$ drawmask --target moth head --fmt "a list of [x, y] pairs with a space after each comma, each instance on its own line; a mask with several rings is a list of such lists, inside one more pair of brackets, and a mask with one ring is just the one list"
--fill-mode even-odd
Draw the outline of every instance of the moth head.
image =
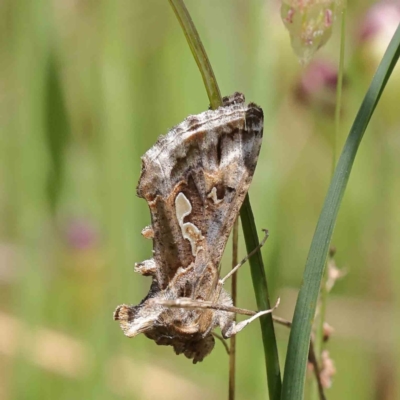
[[153, 328], [159, 314], [158, 312], [147, 312], [140, 306], [129, 306], [125, 304], [118, 306], [114, 312], [114, 320], [118, 320], [120, 324], [121, 328], [126, 336], [130, 337], [134, 337], [141, 333], [143, 333]]

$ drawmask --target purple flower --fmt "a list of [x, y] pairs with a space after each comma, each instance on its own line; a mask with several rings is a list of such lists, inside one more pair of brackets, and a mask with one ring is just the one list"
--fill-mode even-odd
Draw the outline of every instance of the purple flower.
[[317, 59], [312, 61], [304, 71], [295, 89], [295, 96], [299, 102], [306, 104], [311, 104], [323, 109], [329, 113], [333, 112], [335, 106], [336, 96], [336, 88], [338, 76], [337, 66], [329, 61], [320, 59]]
[[79, 250], [83, 250], [94, 246], [97, 242], [98, 237], [98, 233], [94, 227], [89, 221], [84, 219], [72, 218], [67, 224], [66, 232], [66, 236], [67, 242], [72, 248]]
[[381, 1], [370, 8], [362, 22], [358, 33], [358, 37], [361, 42], [365, 42], [378, 37], [382, 38], [387, 38], [387, 45], [395, 30], [400, 22], [400, 3], [397, 1]]

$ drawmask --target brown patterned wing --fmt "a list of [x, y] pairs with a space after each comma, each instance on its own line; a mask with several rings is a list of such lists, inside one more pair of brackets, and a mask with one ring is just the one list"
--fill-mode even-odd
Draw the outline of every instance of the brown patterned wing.
[[201, 274], [210, 262], [216, 268], [220, 261], [228, 238], [252, 179], [261, 147], [263, 128], [263, 110], [254, 104], [245, 104], [243, 95], [236, 93], [232, 96], [224, 99], [224, 106], [216, 110], [211, 110], [189, 117], [163, 137], [142, 157], [142, 171], [137, 190], [138, 195], [147, 201], [151, 212], [152, 226], [154, 232], [153, 245], [154, 260], [156, 265], [155, 272], [160, 289], [165, 289], [180, 267], [184, 269], [194, 265], [197, 274]]

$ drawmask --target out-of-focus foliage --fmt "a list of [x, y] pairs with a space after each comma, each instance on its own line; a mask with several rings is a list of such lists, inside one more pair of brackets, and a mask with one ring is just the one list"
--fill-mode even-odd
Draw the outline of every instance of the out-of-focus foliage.
[[[0, 3], [0, 399], [86, 398], [103, 399], [177, 399], [226, 397], [228, 360], [221, 344], [204, 362], [193, 366], [186, 358], [143, 337], [127, 340], [111, 317], [116, 304], [139, 303], [148, 290], [149, 279], [133, 274], [133, 264], [151, 256], [151, 244], [139, 235], [142, 228], [150, 223], [147, 205], [134, 194], [140, 171], [140, 156], [163, 134], [188, 115], [204, 111], [209, 104], [196, 66], [168, 1], [85, 0], [5, 0]], [[266, 115], [264, 141], [251, 191], [252, 204], [258, 227], [270, 229], [270, 237], [263, 251], [272, 298], [282, 297], [278, 314], [290, 320], [310, 242], [330, 178], [334, 93], [339, 38], [336, 30], [306, 70], [299, 65], [279, 15], [280, 3], [261, 0], [186, 0], [211, 61], [223, 95], [238, 91], [262, 106]], [[400, 118], [398, 113], [399, 73], [397, 69], [375, 113], [358, 156], [339, 217], [333, 242], [337, 249], [336, 264], [347, 269], [347, 275], [337, 282], [329, 296], [327, 320], [335, 328], [328, 345], [337, 372], [327, 396], [331, 399], [392, 399], [398, 396], [399, 347], [400, 321], [395, 312], [400, 308], [400, 253], [398, 242], [400, 235], [400, 163]], [[338, 142], [341, 147], [378, 62], [370, 40], [359, 34], [373, 8], [388, 4], [362, 0], [349, 3], [345, 81], [341, 130]], [[259, 328], [255, 322], [238, 336], [237, 399], [265, 399], [267, 394]], [[239, 273], [239, 306], [255, 308], [249, 271], [244, 267]], [[277, 327], [282, 366], [288, 337], [286, 328]], [[222, 263], [225, 271], [229, 265], [229, 250]], [[378, 44], [384, 48], [389, 40], [384, 36]]]

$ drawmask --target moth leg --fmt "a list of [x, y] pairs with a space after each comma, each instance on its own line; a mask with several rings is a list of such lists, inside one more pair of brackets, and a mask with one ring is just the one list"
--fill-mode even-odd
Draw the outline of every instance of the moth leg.
[[212, 332], [212, 335], [219, 340], [220, 340], [224, 347], [228, 355], [230, 354], [230, 349], [228, 344], [226, 340], [220, 335], [214, 332]]
[[155, 276], [157, 271], [157, 266], [153, 258], [152, 258], [139, 263], [135, 263], [135, 266], [134, 271], [141, 274], [145, 276]]
[[279, 305], [280, 300], [279, 297], [275, 305], [272, 309], [268, 310], [261, 311], [256, 313], [251, 317], [245, 320], [240, 322], [236, 322], [226, 316], [221, 316], [219, 323], [221, 328], [222, 334], [224, 338], [229, 338], [235, 335], [256, 319], [262, 316], [273, 312]]
[[149, 225], [142, 229], [141, 233], [143, 237], [145, 237], [147, 239], [154, 239], [154, 231], [151, 225]]
[[265, 243], [268, 238], [269, 234], [268, 230], [264, 229], [262, 230], [265, 234], [263, 239], [262, 240], [255, 249], [254, 249], [236, 265], [224, 278], [220, 279], [219, 284], [220, 285], [222, 286], [225, 282], [228, 279], [235, 273], [236, 273], [239, 268], [247, 262], [249, 258], [253, 256]]

